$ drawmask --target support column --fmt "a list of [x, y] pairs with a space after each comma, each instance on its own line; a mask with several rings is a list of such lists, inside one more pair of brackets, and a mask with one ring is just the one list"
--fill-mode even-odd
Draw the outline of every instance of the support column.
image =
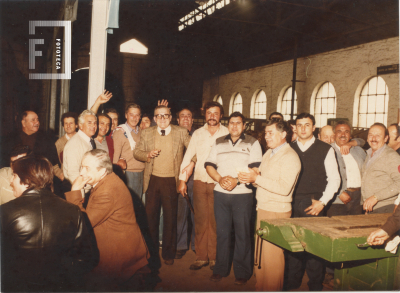
[[90, 52], [89, 74], [88, 97], [88, 110], [92, 106], [99, 95], [104, 90], [105, 84], [106, 53], [107, 43], [107, 19], [109, 4], [109, 0], [97, 0], [92, 2], [92, 18], [91, 29]]
[[293, 120], [294, 112], [295, 94], [296, 80], [297, 62], [297, 52], [298, 40], [296, 36], [295, 39], [295, 43], [294, 56], [293, 69], [292, 88], [292, 93], [291, 106], [291, 110], [290, 119]]

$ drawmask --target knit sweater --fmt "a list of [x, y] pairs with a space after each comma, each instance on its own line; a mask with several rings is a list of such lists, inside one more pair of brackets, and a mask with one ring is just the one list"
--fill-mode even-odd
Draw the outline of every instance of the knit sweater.
[[258, 187], [256, 192], [257, 204], [257, 209], [260, 209], [273, 212], [286, 212], [291, 211], [291, 205], [293, 192], [301, 169], [301, 162], [296, 152], [291, 148], [289, 144], [285, 144], [274, 156], [270, 158], [271, 150], [270, 148], [264, 155], [259, 170], [262, 174], [256, 177], [255, 185]]

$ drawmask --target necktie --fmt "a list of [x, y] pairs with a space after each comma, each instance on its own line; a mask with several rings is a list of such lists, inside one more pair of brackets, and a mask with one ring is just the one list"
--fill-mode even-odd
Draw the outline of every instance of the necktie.
[[165, 130], [161, 130], [161, 136], [165, 136]]
[[90, 144], [91, 142], [92, 149], [96, 149], [96, 145], [93, 138], [90, 138]]

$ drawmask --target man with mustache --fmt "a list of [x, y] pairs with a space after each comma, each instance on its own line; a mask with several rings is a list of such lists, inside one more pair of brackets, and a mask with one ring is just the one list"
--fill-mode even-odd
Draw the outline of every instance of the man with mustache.
[[[180, 180], [179, 191], [183, 196], [187, 196], [187, 187], [186, 183], [192, 172], [194, 166], [196, 165], [194, 176], [193, 195], [194, 208], [195, 214], [194, 218], [195, 224], [195, 238], [196, 260], [190, 267], [191, 270], [197, 270], [210, 264], [210, 270], [214, 268], [216, 257], [216, 246], [217, 242], [216, 235], [216, 224], [214, 212], [214, 180], [208, 175], [204, 164], [209, 155], [211, 149], [217, 138], [225, 136], [229, 133], [228, 129], [219, 122], [224, 113], [223, 108], [218, 102], [207, 102], [204, 107], [206, 124], [194, 132], [181, 165], [179, 178]], [[197, 157], [197, 164], [191, 161], [195, 154]]]
[[338, 121], [335, 127], [335, 140], [331, 145], [335, 151], [341, 177], [341, 186], [334, 200], [328, 210], [327, 213], [328, 217], [342, 215], [356, 215], [361, 214], [362, 210], [361, 201], [361, 169], [366, 157], [365, 151], [359, 146], [352, 147], [349, 154], [345, 155], [340, 152], [340, 148], [349, 142], [351, 137], [351, 128], [347, 121]]
[[381, 123], [375, 123], [370, 127], [367, 140], [371, 148], [367, 151], [367, 155], [361, 171], [362, 177], [361, 189], [363, 208], [367, 213], [391, 213], [395, 206], [395, 201], [400, 191], [400, 156], [393, 149], [386, 145], [389, 135], [385, 126]]

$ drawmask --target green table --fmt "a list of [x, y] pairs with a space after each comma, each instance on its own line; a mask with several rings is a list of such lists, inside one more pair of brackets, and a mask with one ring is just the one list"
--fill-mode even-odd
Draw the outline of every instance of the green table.
[[380, 227], [391, 214], [371, 214], [367, 215], [348, 216], [301, 218], [261, 220], [262, 238], [292, 252], [306, 251], [333, 263], [335, 267], [334, 284], [335, 290], [393, 290], [397, 261], [399, 253], [393, 254], [385, 251], [384, 246], [360, 248], [356, 245], [365, 243], [370, 233]]

